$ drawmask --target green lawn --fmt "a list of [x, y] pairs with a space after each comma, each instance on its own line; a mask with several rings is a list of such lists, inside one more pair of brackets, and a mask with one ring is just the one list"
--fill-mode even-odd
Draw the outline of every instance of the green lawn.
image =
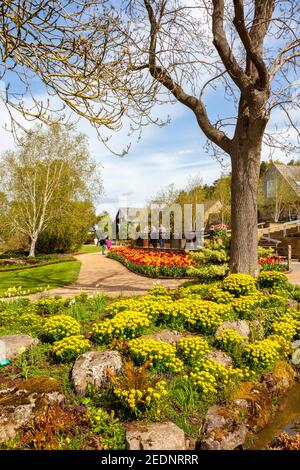
[[37, 288], [42, 287], [46, 288], [48, 285], [52, 288], [59, 287], [72, 283], [77, 279], [79, 272], [81, 263], [78, 261], [72, 261], [63, 263], [49, 265], [35, 268], [25, 269], [18, 271], [0, 272], [0, 295], [7, 291], [10, 287], [20, 287], [31, 290], [34, 292]]
[[100, 246], [90, 245], [83, 245], [78, 251], [78, 253], [93, 253], [98, 252], [100, 253], [101, 248]]

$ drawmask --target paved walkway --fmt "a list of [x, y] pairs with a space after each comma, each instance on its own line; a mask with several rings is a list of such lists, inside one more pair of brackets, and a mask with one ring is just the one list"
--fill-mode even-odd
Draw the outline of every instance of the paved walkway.
[[290, 283], [300, 285], [300, 262], [293, 262], [291, 265], [292, 272], [291, 273], [287, 275]]
[[83, 291], [91, 295], [102, 292], [108, 295], [116, 297], [119, 296], [127, 296], [144, 295], [154, 285], [158, 283], [169, 288], [174, 288], [181, 284], [185, 280], [173, 279], [155, 279], [149, 278], [133, 273], [120, 263], [98, 253], [88, 253], [74, 256], [82, 262], [79, 276], [76, 282], [67, 286], [53, 289], [47, 292], [29, 295], [30, 300], [36, 300], [41, 297], [59, 295], [65, 298], [71, 297], [78, 294]]

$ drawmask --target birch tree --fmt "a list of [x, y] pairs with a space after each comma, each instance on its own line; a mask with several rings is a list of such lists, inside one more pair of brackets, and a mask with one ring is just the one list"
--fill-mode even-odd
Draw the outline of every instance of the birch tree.
[[34, 257], [37, 240], [41, 233], [46, 230], [57, 217], [67, 216], [70, 208], [70, 202], [75, 200], [89, 200], [95, 192], [101, 190], [101, 183], [95, 170], [95, 166], [89, 156], [86, 138], [81, 134], [70, 133], [64, 128], [57, 124], [45, 129], [38, 127], [25, 137], [20, 148], [15, 151], [9, 151], [4, 154], [1, 161], [1, 183], [2, 189], [6, 196], [8, 206], [6, 223], [12, 233], [20, 233], [29, 239], [30, 245], [29, 257]]

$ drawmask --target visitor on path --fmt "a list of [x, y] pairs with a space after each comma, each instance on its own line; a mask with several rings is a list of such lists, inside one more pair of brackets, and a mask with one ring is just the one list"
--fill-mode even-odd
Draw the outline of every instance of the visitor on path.
[[166, 233], [166, 228], [161, 224], [160, 223], [159, 230], [159, 244], [161, 249], [164, 248], [165, 239]]
[[100, 242], [101, 249], [102, 255], [106, 255], [105, 254], [107, 243], [105, 239], [101, 239]]
[[110, 239], [109, 238], [108, 236], [106, 239], [106, 246], [109, 251], [112, 245], [112, 243]]

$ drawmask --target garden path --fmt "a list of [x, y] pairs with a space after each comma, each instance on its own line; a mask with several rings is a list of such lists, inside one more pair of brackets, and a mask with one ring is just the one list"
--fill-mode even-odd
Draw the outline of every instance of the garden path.
[[53, 289], [43, 293], [32, 294], [27, 297], [32, 300], [36, 300], [41, 297], [59, 295], [65, 298], [68, 298], [78, 294], [83, 291], [91, 295], [102, 292], [113, 297], [122, 296], [129, 296], [144, 295], [154, 285], [158, 283], [169, 288], [175, 288], [185, 281], [178, 279], [155, 279], [149, 278], [133, 273], [117, 261], [108, 258], [98, 253], [88, 253], [86, 254], [79, 254], [74, 257], [81, 262], [81, 267], [78, 279], [75, 283], [66, 286]]
[[293, 262], [291, 265], [292, 272], [287, 275], [290, 283], [300, 285], [300, 262]]

